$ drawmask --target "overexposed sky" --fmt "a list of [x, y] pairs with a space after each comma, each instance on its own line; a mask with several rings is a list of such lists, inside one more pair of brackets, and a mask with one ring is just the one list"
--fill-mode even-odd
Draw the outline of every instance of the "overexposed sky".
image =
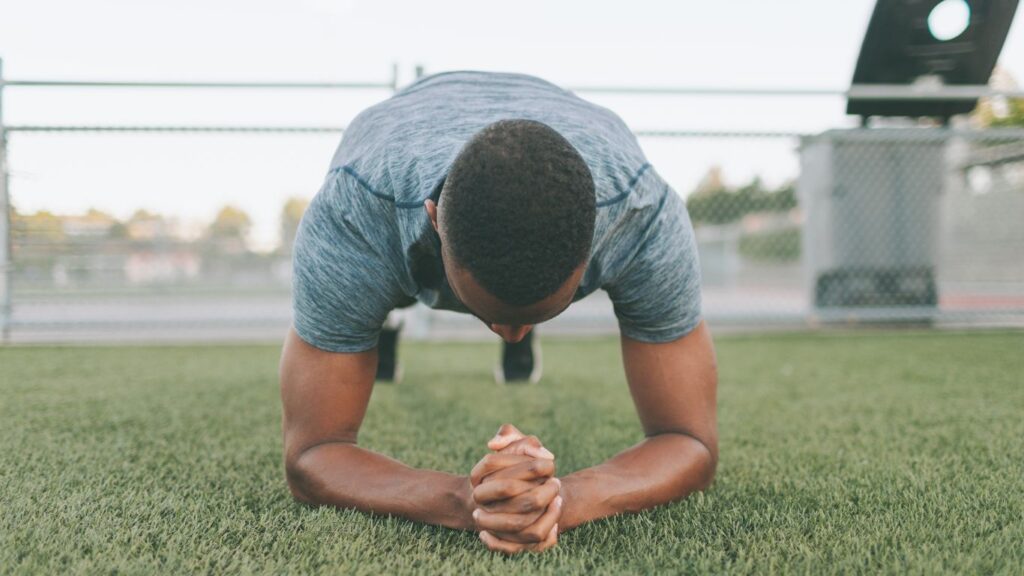
[[[0, 56], [8, 79], [155, 80], [316, 80], [389, 81], [393, 62], [399, 64], [401, 84], [411, 80], [415, 64], [424, 64], [428, 73], [457, 69], [516, 71], [537, 75], [564, 86], [616, 85], [845, 88], [849, 83], [874, 0], [605, 1], [521, 2], [308, 0], [133, 0], [0, 0]], [[269, 248], [276, 240], [278, 214], [286, 196], [311, 196], [318, 188], [338, 138], [333, 135], [229, 135], [40, 134], [15, 133], [10, 136], [11, 192], [19, 210], [81, 211], [92, 205], [123, 217], [140, 207], [193, 220], [207, 220], [225, 203], [237, 204], [255, 217], [254, 244]], [[53, 89], [8, 89], [3, 99], [6, 124], [175, 124], [344, 125], [363, 108], [388, 96], [389, 92]], [[808, 132], [850, 124], [842, 98], [715, 98], [583, 95], [618, 112], [635, 129], [778, 130]], [[773, 184], [797, 175], [792, 141], [743, 139], [677, 140], [643, 139], [642, 144], [657, 169], [684, 195], [711, 164], [723, 165], [727, 177], [739, 183], [759, 173]], [[1024, 41], [1014, 26], [1000, 61], [1016, 78], [1024, 78]]]

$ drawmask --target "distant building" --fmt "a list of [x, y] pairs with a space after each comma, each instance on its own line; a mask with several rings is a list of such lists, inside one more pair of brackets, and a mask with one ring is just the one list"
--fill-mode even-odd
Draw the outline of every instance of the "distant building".
[[82, 238], [103, 238], [110, 237], [115, 229], [119, 224], [115, 218], [100, 212], [91, 211], [85, 215], [77, 216], [60, 216], [61, 226], [65, 236], [69, 239]]
[[189, 281], [198, 278], [202, 267], [202, 259], [194, 250], [182, 247], [174, 250], [155, 250], [137, 249], [126, 255], [123, 265], [123, 269], [126, 281], [130, 284], [136, 285], [145, 284], [171, 284]]

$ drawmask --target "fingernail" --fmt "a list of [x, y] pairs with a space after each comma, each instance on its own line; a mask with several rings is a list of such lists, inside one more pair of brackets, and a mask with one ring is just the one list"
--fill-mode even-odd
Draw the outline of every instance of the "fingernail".
[[555, 458], [554, 454], [552, 453], [547, 449], [543, 447], [540, 450], [540, 457], [551, 459]]
[[561, 486], [561, 482], [560, 479], [556, 478], [552, 478], [552, 480], [557, 484], [555, 485]]
[[557, 507], [561, 507], [563, 502], [563, 500], [561, 496], [557, 496], [555, 500], [555, 504]]
[[481, 531], [478, 535], [479, 539], [485, 541], [484, 531]]
[[472, 515], [474, 519], [478, 519], [480, 514], [480, 510], [479, 509], [475, 509], [472, 513]]

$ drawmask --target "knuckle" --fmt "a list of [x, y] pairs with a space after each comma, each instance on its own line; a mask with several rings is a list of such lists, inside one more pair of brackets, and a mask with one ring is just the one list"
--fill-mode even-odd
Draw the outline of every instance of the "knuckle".
[[539, 491], [535, 491], [531, 498], [534, 508], [540, 508], [546, 506], [548, 503], [549, 499], [546, 494], [538, 490]]
[[533, 466], [533, 471], [539, 474], [552, 474], [554, 466], [553, 461], [546, 459], [540, 459], [534, 461]]
[[512, 526], [512, 530], [518, 532], [526, 530], [530, 525], [531, 521], [528, 517], [518, 516], [513, 520], [511, 522]]
[[542, 445], [538, 437], [534, 435], [529, 435], [524, 438], [523, 441], [534, 446], [539, 447]]

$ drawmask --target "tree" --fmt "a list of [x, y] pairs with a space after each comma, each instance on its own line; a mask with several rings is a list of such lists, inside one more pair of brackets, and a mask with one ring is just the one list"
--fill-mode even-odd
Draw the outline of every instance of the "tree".
[[65, 233], [60, 217], [48, 211], [38, 211], [33, 214], [21, 214], [13, 209], [12, 214], [12, 235], [17, 241], [42, 242], [58, 242], [65, 239]]
[[[995, 97], [993, 98], [981, 98], [970, 116], [975, 123], [983, 128], [1024, 126], [1024, 99]], [[1017, 82], [1009, 72], [998, 66], [994, 70], [988, 85], [995, 90], [1015, 91], [1019, 89]]]
[[280, 248], [281, 252], [290, 253], [293, 247], [296, 234], [303, 215], [309, 204], [309, 200], [304, 198], [292, 197], [287, 200], [282, 208], [280, 220], [280, 231], [281, 237]]
[[706, 194], [721, 190], [726, 188], [724, 181], [723, 169], [717, 165], [712, 165], [698, 183], [694, 190], [694, 194]]
[[124, 224], [124, 235], [132, 240], [141, 241], [152, 241], [165, 238], [169, 235], [167, 223], [163, 216], [148, 211], [144, 209], [138, 209], [132, 215]]
[[974, 115], [980, 125], [984, 127], [1015, 127], [1024, 126], [1024, 99], [1005, 99], [997, 106], [989, 99], [983, 99], [975, 110]]
[[776, 190], [767, 190], [759, 177], [755, 177], [747, 184], [737, 189], [728, 188], [724, 183], [719, 172], [714, 167], [701, 182], [697, 190], [687, 198], [687, 207], [693, 222], [697, 224], [722, 224], [737, 221], [747, 214], [759, 212], [785, 212], [795, 207], [797, 203], [794, 184], [788, 183]]
[[252, 223], [250, 217], [242, 210], [236, 207], [230, 205], [226, 205], [219, 211], [214, 220], [208, 228], [207, 232], [209, 237], [215, 239], [235, 239], [244, 241], [247, 237], [251, 228]]

